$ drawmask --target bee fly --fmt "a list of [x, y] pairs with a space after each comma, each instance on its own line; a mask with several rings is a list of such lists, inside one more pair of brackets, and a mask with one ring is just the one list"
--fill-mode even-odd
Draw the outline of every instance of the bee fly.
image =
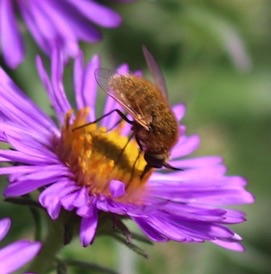
[[132, 74], [118, 74], [106, 69], [97, 69], [95, 72], [95, 77], [100, 87], [119, 104], [134, 120], [129, 120], [127, 116], [118, 109], [113, 110], [99, 118], [96, 122], [100, 120], [114, 112], [116, 112], [127, 122], [132, 125], [132, 133], [126, 145], [133, 136], [135, 138], [141, 152], [143, 152], [146, 163], [147, 163], [141, 175], [141, 180], [151, 168], [160, 168], [165, 167], [174, 170], [182, 170], [172, 166], [167, 162], [169, 158], [171, 149], [175, 145], [179, 138], [179, 127], [176, 118], [169, 105], [165, 80], [158, 64], [147, 48], [143, 46], [143, 51], [145, 59], [154, 81], [153, 83], [141, 77], [136, 76]]

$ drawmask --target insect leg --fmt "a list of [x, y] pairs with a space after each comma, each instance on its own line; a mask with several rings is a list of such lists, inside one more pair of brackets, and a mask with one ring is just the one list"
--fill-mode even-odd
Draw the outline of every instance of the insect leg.
[[[141, 175], [140, 174], [140, 179], [142, 180], [147, 172], [153, 167], [151, 166], [147, 163], [145, 166], [145, 167]], [[136, 161], [138, 160], [140, 154], [143, 150], [143, 146], [140, 140], [136, 135], [135, 138], [140, 149], [140, 151]]]
[[127, 186], [128, 188], [130, 181], [131, 183], [134, 173], [136, 164], [138, 161], [141, 154], [142, 150], [139, 150], [136, 160], [135, 160], [133, 165], [132, 170], [131, 176]]
[[[163, 165], [165, 167], [171, 170], [180, 171], [184, 171], [184, 169], [177, 168], [172, 166], [168, 163], [165, 162]], [[148, 164], [147, 163], [140, 177], [141, 179], [142, 180], [147, 172], [153, 167]]]
[[143, 151], [143, 145], [142, 145], [140, 140], [136, 134], [135, 137], [135, 138], [138, 145], [140, 149], [140, 152]]
[[118, 154], [118, 158], [115, 160], [115, 164], [110, 172], [110, 175], [114, 170], [115, 168], [117, 163], [118, 163], [126, 148], [129, 143], [134, 136], [136, 134], [133, 132], [129, 137], [125, 145], [122, 149], [119, 155]]
[[77, 127], [72, 129], [72, 131], [75, 131], [76, 130], [87, 126], [98, 122], [105, 118], [106, 117], [110, 115], [114, 112], [117, 112], [121, 118], [127, 122], [127, 123], [132, 124], [133, 124], [133, 121], [129, 120], [126, 116], [126, 115], [122, 113], [119, 109], [114, 109], [93, 121], [83, 125]]
[[142, 180], [146, 174], [152, 167], [153, 166], [151, 166], [147, 163], [145, 166], [145, 167], [141, 175], [140, 176], [141, 181]]
[[172, 166], [168, 163], [165, 162], [163, 165], [165, 167], [172, 170], [180, 171], [184, 171], [184, 169], [177, 168]]
[[135, 132], [132, 132], [132, 133], [129, 137], [125, 145], [122, 149], [116, 161], [116, 163], [119, 161], [124, 151], [131, 140], [135, 135]]

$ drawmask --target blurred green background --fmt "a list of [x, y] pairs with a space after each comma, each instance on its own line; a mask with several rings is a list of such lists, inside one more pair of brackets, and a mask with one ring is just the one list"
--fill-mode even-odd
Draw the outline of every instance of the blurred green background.
[[[144, 69], [147, 73], [141, 49], [143, 43], [148, 47], [160, 64], [166, 78], [171, 102], [184, 102], [188, 108], [184, 122], [187, 126], [188, 134], [201, 134], [202, 144], [197, 154], [202, 155], [222, 155], [228, 167], [228, 174], [245, 176], [248, 180], [248, 188], [256, 197], [256, 204], [240, 207], [247, 213], [248, 221], [233, 228], [244, 238], [244, 243], [247, 249], [246, 253], [235, 253], [209, 244], [197, 245], [189, 245], [172, 242], [147, 246], [141, 245], [149, 254], [148, 260], [132, 254], [127, 248], [121, 247], [107, 238], [98, 239], [93, 246], [83, 250], [78, 241], [63, 249], [62, 256], [73, 258], [78, 257], [130, 274], [140, 273], [145, 274], [150, 273], [214, 274], [218, 273], [257, 274], [271, 273], [270, 197], [271, 187], [271, 54], [271, 0], [165, 0], [147, 1], [143, 0], [128, 4], [111, 4], [123, 16], [123, 23], [118, 30], [102, 30], [105, 40], [95, 45], [82, 44], [86, 60], [94, 53], [99, 53], [102, 57], [103, 67], [113, 68], [122, 63], [128, 63], [132, 69]], [[7, 70], [21, 88], [27, 92], [45, 111], [51, 111], [47, 98], [39, 81], [33, 58], [39, 50], [26, 32], [28, 54], [25, 63], [14, 72]], [[10, 215], [14, 217], [12, 230], [5, 242], [31, 235], [31, 216], [27, 209], [1, 202], [0, 217]], [[67, 80], [67, 91], [72, 92], [72, 84]], [[84, 273], [75, 269], [73, 273]]]

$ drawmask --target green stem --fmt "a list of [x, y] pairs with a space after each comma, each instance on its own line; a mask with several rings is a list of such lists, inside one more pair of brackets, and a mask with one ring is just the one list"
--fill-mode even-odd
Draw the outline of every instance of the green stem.
[[62, 222], [60, 221], [53, 221], [48, 218], [48, 232], [46, 238], [44, 242], [41, 250], [32, 263], [29, 267], [28, 272], [32, 272], [36, 273], [43, 274], [47, 273], [52, 268], [55, 263], [55, 259], [57, 254], [64, 245], [64, 227]]

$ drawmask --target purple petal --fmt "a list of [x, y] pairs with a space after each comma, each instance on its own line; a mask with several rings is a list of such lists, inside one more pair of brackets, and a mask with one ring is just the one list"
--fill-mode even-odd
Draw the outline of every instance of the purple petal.
[[[194, 219], [195, 221], [214, 222], [225, 222], [226, 217], [228, 213], [226, 209], [215, 208], [203, 206], [204, 205], [190, 204], [186, 204], [170, 202], [164, 202], [164, 205], [161, 204], [161, 208], [163, 207], [164, 211], [174, 215], [177, 216], [187, 219]], [[234, 221], [238, 219], [239, 223], [242, 219], [243, 221], [243, 216], [239, 215], [236, 214]]]
[[87, 218], [83, 218], [81, 222], [80, 231], [80, 238], [81, 244], [85, 247], [89, 245], [93, 240], [96, 232], [98, 221], [98, 213], [97, 209], [93, 207], [92, 216], [91, 216]]
[[10, 160], [11, 159], [3, 158], [5, 157], [0, 157], [0, 162], [9, 162]]
[[240, 223], [246, 221], [246, 218], [245, 213], [235, 210], [233, 210], [227, 209], [222, 222], [226, 224], [235, 224]]
[[5, 237], [8, 232], [10, 228], [11, 222], [9, 218], [3, 218], [5, 219], [1, 219], [0, 222], [0, 241]]
[[75, 97], [77, 108], [78, 109], [80, 109], [84, 107], [85, 106], [84, 103], [82, 89], [84, 78], [83, 80], [84, 72], [84, 59], [83, 52], [80, 50], [77, 56], [74, 60], [73, 73], [73, 81], [74, 85]]
[[29, 174], [20, 178], [25, 179], [48, 179], [47, 175], [52, 176], [59, 175], [61, 172], [63, 177], [64, 176], [70, 175], [69, 172], [68, 168], [62, 165], [58, 165], [38, 166], [24, 166], [20, 165], [22, 166], [17, 166], [1, 167], [0, 170], [0, 175], [16, 173], [20, 173]]
[[72, 210], [76, 207], [80, 207], [85, 205], [86, 204], [92, 204], [90, 203], [89, 202], [89, 196], [86, 188], [80, 188], [78, 185], [77, 187], [74, 183], [74, 192], [71, 192], [61, 198], [61, 203], [66, 210]]
[[200, 157], [188, 159], [174, 160], [169, 163], [173, 165], [173, 166], [177, 166], [181, 168], [189, 168], [206, 167], [219, 164], [224, 160], [220, 157], [216, 156], [206, 156], [204, 157]]
[[50, 38], [48, 42], [51, 44], [52, 50], [56, 43], [61, 47], [61, 50], [64, 55], [76, 56], [78, 54], [79, 48], [77, 41], [77, 37], [75, 32], [70, 27], [65, 17], [59, 11], [54, 8], [53, 2], [49, 0], [47, 1], [37, 1], [31, 4], [35, 6], [35, 15], [40, 16], [38, 17], [44, 18], [44, 24], [51, 25], [54, 30], [54, 36]]
[[[63, 6], [60, 2], [56, 1], [52, 1], [50, 0], [50, 4], [54, 10], [56, 10], [66, 21], [68, 25], [73, 31], [77, 36], [77, 40], [81, 39], [88, 42], [96, 42], [100, 40], [101, 39], [101, 35], [99, 31], [93, 26], [93, 24], [86, 19], [82, 15], [78, 10], [74, 8], [74, 6], [67, 3], [65, 4], [65, 8], [63, 8]], [[74, 5], [74, 0], [73, 3]]]
[[47, 91], [51, 102], [53, 106], [55, 112], [59, 121], [62, 122], [63, 122], [63, 113], [57, 101], [52, 84], [50, 81], [49, 77], [44, 67], [42, 59], [38, 56], [36, 59], [36, 63], [40, 78], [43, 84], [43, 85]]
[[[60, 52], [58, 47], [55, 47], [52, 54], [51, 71], [52, 84], [53, 86], [54, 91], [53, 93], [55, 97], [55, 101], [57, 102], [59, 111], [61, 113], [58, 113], [59, 117], [64, 117], [65, 114], [72, 109], [72, 108], [66, 96], [66, 95], [63, 84], [63, 76], [64, 62], [62, 54]], [[63, 122], [63, 119], [59, 120]]]
[[37, 190], [40, 187], [47, 185], [50, 182], [47, 182], [43, 180], [38, 182], [36, 180], [34, 181], [21, 181], [17, 183], [14, 183], [8, 186], [7, 187], [3, 193], [5, 197], [16, 197], [30, 193], [33, 191]]
[[109, 189], [111, 194], [113, 198], [117, 198], [122, 197], [125, 193], [125, 184], [122, 182], [115, 180], [114, 180], [110, 182]]
[[79, 190], [73, 202], [73, 205], [76, 207], [81, 207], [87, 205], [85, 204], [89, 204], [89, 196], [88, 189], [85, 187], [81, 187], [80, 192]]
[[[56, 131], [56, 127], [52, 120], [49, 117], [49, 116], [42, 112], [39, 107], [32, 102], [15, 84], [5, 72], [4, 70], [0, 68], [0, 77], [1, 81], [0, 86], [1, 94], [0, 92], [1, 106], [1, 110], [8, 118], [14, 122], [18, 122], [19, 124], [24, 126], [29, 125], [29, 128], [33, 128], [33, 124], [36, 129], [40, 131], [40, 134], [44, 132], [45, 136], [48, 131], [54, 132]], [[11, 115], [12, 117], [8, 116]]]
[[151, 240], [156, 241], [164, 242], [170, 240], [167, 238], [158, 231], [156, 230], [151, 226], [150, 226], [148, 222], [142, 218], [133, 218], [133, 219], [140, 227], [143, 231]]
[[34, 38], [43, 50], [49, 55], [51, 55], [52, 50], [56, 44], [60, 46], [63, 54], [69, 56], [73, 56], [77, 54], [79, 49], [76, 38], [68, 25], [68, 21], [61, 16], [56, 12], [54, 7], [52, 7], [55, 1], [32, 1], [30, 6], [28, 3], [21, 3], [25, 1], [19, 1], [20, 8], [26, 22]]
[[242, 252], [245, 251], [245, 250], [244, 246], [239, 243], [234, 242], [230, 242], [221, 240], [215, 240], [211, 242], [213, 243], [224, 248], [238, 252]]
[[74, 191], [76, 191], [78, 187], [74, 186], [76, 185], [71, 184], [71, 182], [67, 180], [63, 180], [63, 181], [60, 180], [56, 183], [55, 183], [43, 190], [39, 197], [39, 202], [45, 207], [49, 206], [51, 199], [55, 199], [56, 198], [60, 201], [62, 198], [71, 193]]
[[186, 111], [186, 107], [182, 104], [180, 104], [173, 106], [172, 109], [178, 121], [182, 120], [182, 119], [184, 116]]
[[120, 25], [121, 21], [122, 21], [120, 16], [115, 12], [108, 8], [92, 1], [78, 0], [75, 2], [72, 0], [68, 0], [71, 4], [90, 20], [97, 24], [101, 26], [110, 28], [111, 27], [116, 27]]
[[44, 35], [40, 28], [39, 24], [37, 24], [37, 22], [32, 10], [31, 9], [31, 5], [29, 5], [23, 1], [17, 1], [20, 10], [23, 18], [34, 39], [35, 39], [37, 43], [45, 53], [49, 55], [51, 51], [51, 47], [49, 42]]
[[5, 175], [15, 173], [22, 173], [35, 172], [40, 171], [41, 167], [39, 166], [10, 166], [8, 167], [1, 167], [0, 170], [0, 175]]
[[76, 214], [81, 217], [84, 218], [86, 218], [91, 217], [92, 219], [93, 213], [93, 208], [88, 205], [84, 205], [86, 206], [82, 206], [76, 210]]
[[[58, 166], [53, 166], [43, 167], [47, 171], [42, 171], [41, 167], [22, 166], [8, 167], [4, 168], [0, 168], [0, 174], [9, 174], [15, 171], [25, 173], [28, 171], [31, 172], [29, 175], [22, 175], [18, 177], [18, 181], [11, 184], [7, 186], [6, 190], [4, 191], [4, 195], [8, 197], [16, 196], [20, 196], [25, 194], [30, 193], [35, 190], [42, 186], [55, 182], [64, 177], [69, 175], [69, 171], [64, 169], [65, 167]], [[17, 167], [17, 171], [16, 170]]]
[[[204, 167], [200, 167], [196, 169], [186, 169], [182, 171], [171, 172], [167, 174], [158, 172], [153, 173], [150, 179], [151, 184], [149, 185], [154, 186], [154, 182], [157, 183], [173, 182], [171, 185], [175, 182], [176, 183], [178, 187], [183, 188], [181, 187], [187, 186], [187, 184], [183, 184], [188, 181], [188, 186], [191, 190], [195, 190], [190, 187], [195, 185], [193, 184], [197, 184], [203, 185], [210, 184], [211, 182], [215, 183], [217, 179], [221, 179], [221, 175], [222, 177], [224, 175], [226, 170], [225, 166], [221, 165], [216, 165], [218, 166]], [[224, 178], [225, 182], [226, 178]]]
[[56, 220], [59, 216], [61, 209], [61, 205], [59, 199], [55, 197], [54, 199], [51, 199], [49, 203], [48, 202], [46, 208], [49, 215], [53, 220]]
[[40, 157], [46, 159], [57, 159], [57, 155], [50, 150], [50, 147], [52, 147], [49, 136], [47, 139], [43, 136], [38, 133], [31, 131], [33, 130], [26, 130], [19, 126], [16, 127], [16, 124], [12, 125], [8, 123], [4, 124], [0, 122], [0, 126], [4, 132], [1, 137], [2, 141], [8, 143], [12, 147], [17, 150], [28, 155], [32, 155], [35, 157]]
[[33, 243], [30, 242], [25, 240], [22, 240], [9, 245], [6, 247], [0, 250], [0, 268], [3, 273], [10, 273], [18, 269], [22, 266], [27, 263], [35, 257], [39, 251], [41, 247], [41, 244], [37, 242]]
[[200, 143], [200, 139], [197, 135], [193, 135], [188, 137], [181, 136], [178, 142], [173, 149], [171, 153], [171, 157], [172, 159], [182, 157], [190, 154], [195, 151], [198, 147]]
[[185, 229], [180, 229], [178, 226], [174, 225], [172, 225], [168, 222], [161, 219], [161, 222], [157, 217], [155, 220], [150, 217], [145, 221], [151, 226], [161, 233], [163, 235], [166, 237], [168, 237], [173, 240], [178, 241], [182, 241], [180, 242], [186, 241], [187, 235], [185, 235], [184, 230]]
[[76, 185], [74, 181], [69, 179], [70, 178], [63, 178], [63, 179], [46, 188], [41, 194], [42, 196], [45, 191], [47, 193], [44, 195], [55, 196], [56, 196], [60, 198], [65, 197], [66, 195], [75, 191], [81, 191], [81, 189], [80, 187]]
[[2, 0], [0, 4], [0, 40], [2, 43], [2, 49], [5, 61], [11, 68], [15, 69], [22, 61], [24, 57], [25, 53], [22, 38], [17, 25], [16, 20], [15, 12], [12, 1], [8, 0]]
[[75, 186], [71, 185], [70, 181], [65, 180], [61, 181], [59, 179], [59, 181], [43, 190], [39, 197], [39, 201], [43, 207], [45, 207], [48, 211], [48, 213], [52, 219], [57, 219], [59, 216], [61, 208], [61, 199], [67, 195], [75, 190]]
[[79, 109], [83, 108], [88, 107], [90, 108], [89, 121], [94, 121], [95, 119], [96, 97], [97, 93], [98, 85], [94, 76], [94, 72], [100, 65], [100, 58], [95, 54], [92, 59], [87, 64], [85, 70], [83, 67], [83, 58], [82, 53], [75, 59], [74, 70], [75, 96], [76, 96], [77, 108]]
[[90, 107], [89, 120], [90, 121], [92, 121], [96, 119], [95, 111], [97, 102], [96, 101], [97, 92], [98, 88], [98, 84], [94, 76], [94, 72], [100, 65], [100, 60], [99, 56], [95, 55], [94, 55], [92, 59], [88, 62], [85, 69], [83, 87], [82, 85], [82, 90], [84, 97], [84, 107]]
[[64, 208], [69, 211], [73, 210], [75, 207], [74, 202], [78, 195], [78, 192], [72, 192], [74, 193], [69, 193], [69, 194], [64, 196], [61, 200], [61, 203]]
[[40, 165], [49, 164], [55, 164], [59, 162], [55, 159], [49, 158], [37, 157], [32, 154], [33, 155], [28, 155], [19, 151], [9, 150], [0, 150], [0, 161], [1, 161], [1, 156], [3, 160], [2, 161], [9, 161], [26, 164], [33, 165], [42, 164]]

